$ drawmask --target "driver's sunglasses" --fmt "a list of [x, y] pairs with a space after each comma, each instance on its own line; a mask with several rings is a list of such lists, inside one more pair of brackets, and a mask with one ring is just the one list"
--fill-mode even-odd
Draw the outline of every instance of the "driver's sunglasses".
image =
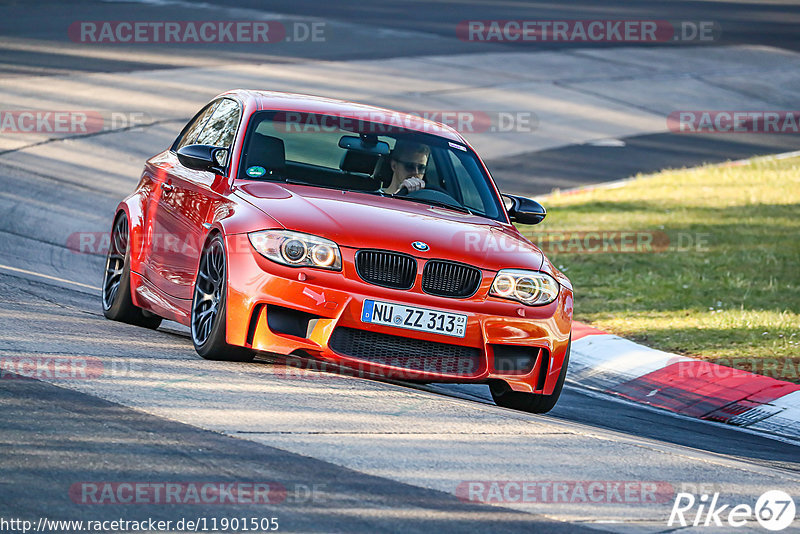
[[395, 159], [405, 167], [408, 172], [415, 172], [424, 173], [427, 167], [427, 165], [423, 163], [412, 162]]

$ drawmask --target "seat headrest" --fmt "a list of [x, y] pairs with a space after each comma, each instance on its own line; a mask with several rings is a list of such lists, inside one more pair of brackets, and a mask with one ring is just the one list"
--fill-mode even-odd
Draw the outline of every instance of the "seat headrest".
[[285, 168], [285, 147], [282, 139], [255, 132], [254, 131], [250, 139], [245, 159], [245, 168], [258, 165], [263, 167], [268, 170], [279, 170]]
[[349, 173], [360, 173], [369, 175], [373, 174], [379, 155], [355, 150], [347, 150], [343, 156], [340, 165], [340, 169]]
[[390, 162], [391, 156], [389, 155], [382, 155], [377, 163], [374, 174], [375, 179], [380, 180], [382, 187], [388, 187], [391, 183], [393, 175]]

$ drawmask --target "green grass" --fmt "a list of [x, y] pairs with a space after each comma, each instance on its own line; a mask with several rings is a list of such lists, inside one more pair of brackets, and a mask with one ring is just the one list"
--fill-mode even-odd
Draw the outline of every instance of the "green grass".
[[800, 382], [800, 158], [777, 160], [762, 159], [745, 166], [714, 166], [662, 172], [654, 176], [638, 177], [620, 187], [553, 196], [544, 201], [549, 213], [542, 225], [519, 227], [522, 232], [537, 242], [551, 232], [622, 231], [656, 232], [656, 243], [669, 238], [667, 249], [636, 253], [574, 253], [577, 248], [545, 246], [545, 253], [573, 282], [575, 289], [575, 319], [655, 348], [675, 352], [792, 381]]

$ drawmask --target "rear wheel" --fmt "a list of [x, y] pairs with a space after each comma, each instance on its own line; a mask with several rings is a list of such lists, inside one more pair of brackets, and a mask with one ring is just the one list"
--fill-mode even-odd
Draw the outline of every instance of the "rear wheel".
[[218, 233], [207, 243], [202, 252], [194, 290], [191, 312], [191, 325], [192, 339], [196, 350], [201, 357], [211, 360], [236, 361], [251, 361], [254, 357], [254, 351], [245, 348], [229, 345], [226, 341], [226, 273], [226, 257], [223, 239]]
[[537, 394], [513, 391], [505, 382], [498, 381], [490, 385], [490, 390], [495, 403], [499, 406], [534, 413], [546, 413], [554, 408], [561, 394], [566, 376], [571, 349], [571, 339], [570, 339], [559, 376], [554, 391], [549, 395]]
[[160, 325], [162, 319], [134, 305], [131, 297], [130, 276], [130, 262], [129, 229], [126, 215], [122, 212], [115, 221], [112, 231], [107, 258], [102, 289], [102, 302], [104, 315], [109, 319], [154, 329]]

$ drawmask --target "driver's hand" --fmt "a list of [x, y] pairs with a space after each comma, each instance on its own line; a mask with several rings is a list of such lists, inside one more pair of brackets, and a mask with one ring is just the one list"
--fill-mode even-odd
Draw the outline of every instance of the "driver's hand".
[[421, 189], [425, 187], [424, 181], [420, 178], [415, 177], [411, 177], [406, 179], [401, 183], [400, 188], [404, 187], [410, 192], [416, 191]]

